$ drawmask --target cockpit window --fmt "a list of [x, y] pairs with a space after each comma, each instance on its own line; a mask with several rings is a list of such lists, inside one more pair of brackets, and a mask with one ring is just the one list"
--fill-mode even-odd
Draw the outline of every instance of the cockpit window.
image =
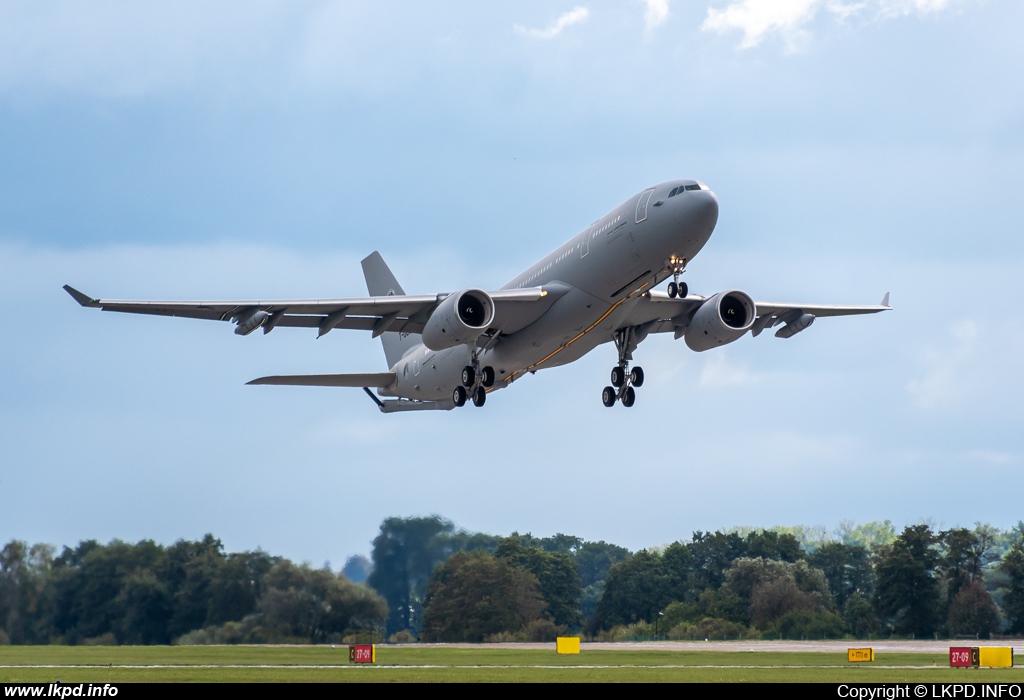
[[688, 184], [690, 185], [680, 186], [673, 188], [668, 196], [671, 198], [686, 191], [696, 191], [701, 189], [701, 184]]

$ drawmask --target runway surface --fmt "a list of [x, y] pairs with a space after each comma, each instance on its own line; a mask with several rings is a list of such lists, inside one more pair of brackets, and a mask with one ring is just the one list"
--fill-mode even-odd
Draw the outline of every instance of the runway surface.
[[[634, 642], [585, 642], [581, 644], [581, 651], [592, 650], [608, 650], [612, 651], [635, 650], [750, 652], [845, 652], [848, 648], [873, 647], [876, 653], [927, 653], [946, 654], [951, 646], [1011, 646], [1016, 650], [1024, 650], [1024, 638], [998, 640], [880, 640], [840, 641], [830, 640], [808, 641], [770, 640], [735, 641], [666, 641]], [[426, 644], [408, 645], [416, 647], [431, 646], [457, 648], [481, 648], [534, 649], [546, 650], [552, 648], [552, 643], [522, 644], [499, 644]]]

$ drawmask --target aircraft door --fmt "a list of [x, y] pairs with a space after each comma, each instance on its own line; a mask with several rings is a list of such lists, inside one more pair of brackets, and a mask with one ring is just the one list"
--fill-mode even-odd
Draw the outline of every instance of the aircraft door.
[[637, 205], [635, 221], [637, 224], [647, 219], [648, 204], [654, 190], [651, 189], [644, 192], [640, 197]]

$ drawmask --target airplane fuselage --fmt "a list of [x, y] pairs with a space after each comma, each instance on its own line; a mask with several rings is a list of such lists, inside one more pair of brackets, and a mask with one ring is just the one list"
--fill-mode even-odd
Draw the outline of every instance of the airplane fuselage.
[[719, 206], [714, 192], [695, 180], [676, 180], [657, 185], [628, 199], [504, 286], [504, 290], [543, 287], [560, 291], [551, 295], [550, 308], [537, 319], [513, 333], [475, 346], [461, 345], [436, 352], [419, 343], [410, 348], [392, 368], [397, 377], [394, 385], [378, 390], [378, 394], [424, 401], [450, 401], [454, 388], [462, 383], [462, 370], [471, 362], [474, 349], [480, 365], [492, 366], [497, 377], [490, 391], [507, 386], [524, 373], [566, 364], [581, 357], [599, 345], [613, 340], [613, 332], [643, 294], [673, 274], [673, 267], [683, 267], [703, 248], [715, 228]]

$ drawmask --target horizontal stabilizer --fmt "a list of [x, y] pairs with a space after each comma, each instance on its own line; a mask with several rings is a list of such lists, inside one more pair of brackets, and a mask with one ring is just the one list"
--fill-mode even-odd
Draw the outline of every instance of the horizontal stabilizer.
[[378, 388], [390, 386], [396, 379], [396, 373], [392, 372], [384, 373], [338, 374], [269, 376], [252, 380], [246, 385], [267, 385], [312, 386], [349, 387], [355, 388], [372, 387]]

